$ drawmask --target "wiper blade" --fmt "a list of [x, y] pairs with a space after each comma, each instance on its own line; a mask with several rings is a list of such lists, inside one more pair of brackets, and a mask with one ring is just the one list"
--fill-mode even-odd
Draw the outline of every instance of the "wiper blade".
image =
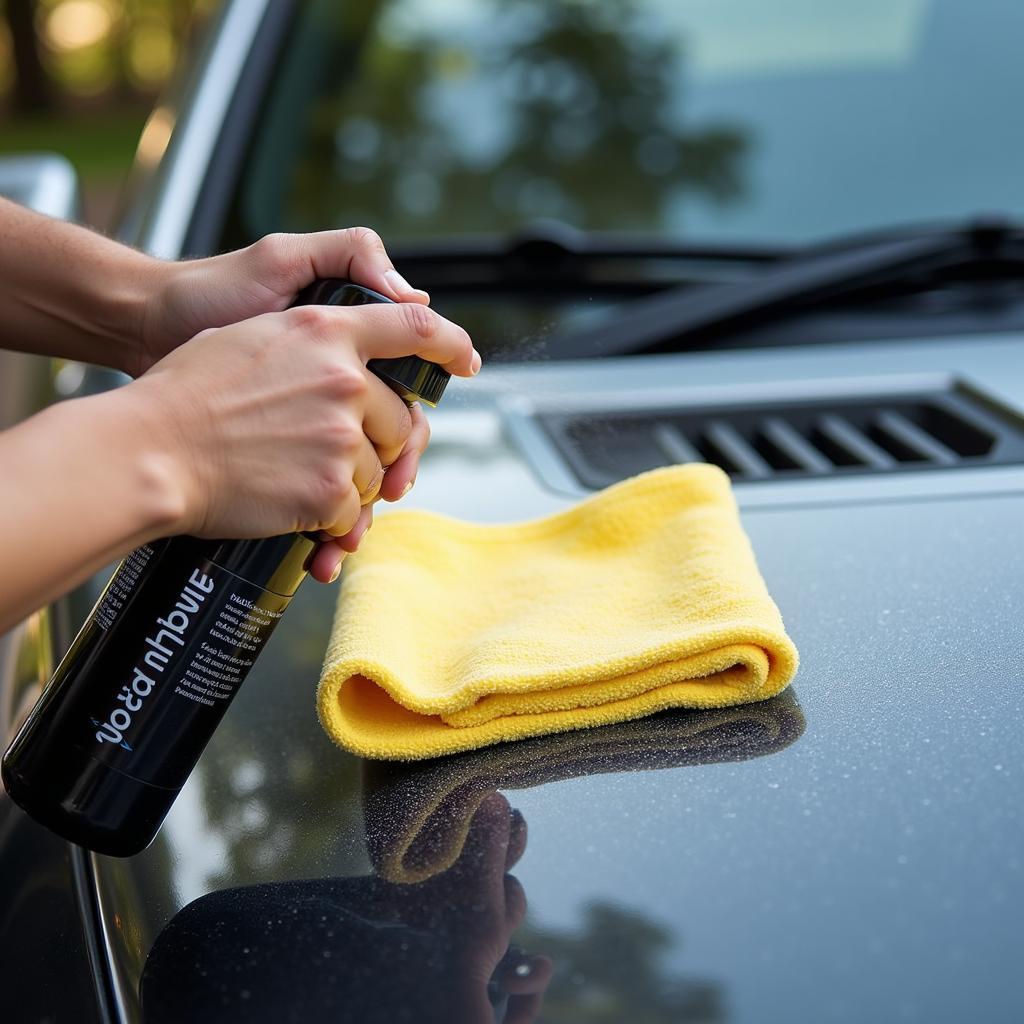
[[589, 285], [621, 285], [644, 294], [687, 280], [702, 282], [743, 274], [791, 257], [795, 250], [765, 245], [737, 245], [683, 241], [653, 234], [581, 231], [559, 221], [538, 221], [510, 235], [485, 234], [409, 239], [388, 246], [405, 275], [426, 287], [461, 291], [513, 292], [520, 289], [563, 291]]
[[940, 272], [951, 278], [968, 270], [978, 277], [984, 268], [999, 268], [1004, 275], [1009, 264], [1019, 274], [1024, 266], [1024, 229], [1006, 222], [978, 220], [962, 227], [903, 233], [891, 232], [808, 248], [752, 277], [722, 284], [673, 288], [633, 301], [618, 314], [592, 327], [551, 339], [547, 354], [554, 358], [580, 358], [641, 353], [676, 348], [679, 340], [726, 333], [803, 311], [885, 285], [922, 288]]

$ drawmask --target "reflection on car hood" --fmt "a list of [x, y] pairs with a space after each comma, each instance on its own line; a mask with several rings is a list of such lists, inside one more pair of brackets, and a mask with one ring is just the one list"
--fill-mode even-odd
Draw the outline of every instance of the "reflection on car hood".
[[343, 1008], [348, 1019], [370, 1022], [410, 1019], [441, 1024], [492, 1020], [499, 1009], [521, 1016], [537, 1005], [558, 967], [543, 951], [543, 937], [535, 955], [508, 944], [522, 917], [519, 882], [503, 874], [524, 854], [527, 822], [496, 793], [499, 788], [519, 789], [596, 773], [649, 770], [753, 758], [781, 749], [800, 735], [804, 721], [794, 697], [788, 693], [763, 703], [725, 710], [663, 713], [650, 719], [585, 731], [574, 740], [563, 734], [416, 765], [366, 763], [363, 782], [367, 840], [376, 870], [363, 876], [266, 883], [211, 892], [183, 908], [160, 933], [147, 959], [140, 986], [147, 1024], [178, 1021], [322, 1019]]
[[789, 745], [802, 733], [805, 722], [792, 689], [760, 703], [714, 710], [669, 712], [618, 725], [553, 735], [418, 764], [367, 761], [363, 765], [364, 810], [367, 847], [377, 873], [392, 882], [419, 882], [447, 869], [458, 859], [476, 809], [489, 793], [522, 789], [567, 779], [626, 771], [642, 771], [750, 759], [772, 753]]

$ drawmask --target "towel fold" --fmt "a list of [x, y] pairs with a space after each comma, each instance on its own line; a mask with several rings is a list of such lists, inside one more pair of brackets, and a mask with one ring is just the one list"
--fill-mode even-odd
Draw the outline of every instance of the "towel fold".
[[806, 722], [792, 689], [768, 700], [738, 707], [700, 711], [667, 711], [642, 720], [506, 744], [496, 750], [475, 751], [415, 764], [372, 761], [363, 762], [363, 804], [367, 846], [377, 874], [388, 881], [405, 884], [421, 882], [451, 867], [461, 855], [474, 815], [484, 799], [496, 791], [521, 790], [562, 780], [600, 774], [645, 771], [754, 759], [781, 751], [800, 737]]
[[357, 553], [348, 559], [318, 693], [320, 720], [333, 740], [363, 757], [418, 760], [509, 740], [638, 718], [671, 707], [719, 707], [762, 700], [783, 690], [797, 670], [797, 653], [758, 571], [725, 474], [710, 465], [688, 465], [657, 470], [629, 479], [550, 517], [512, 525], [479, 525], [420, 511], [399, 511], [380, 518]]

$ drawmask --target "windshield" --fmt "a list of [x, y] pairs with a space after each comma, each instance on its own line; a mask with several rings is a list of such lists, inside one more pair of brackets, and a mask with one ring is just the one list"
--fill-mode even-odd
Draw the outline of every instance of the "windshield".
[[1024, 33], [1024, 5], [1015, 0], [513, 0], [391, 0], [360, 4], [328, 0], [303, 4], [257, 131], [238, 207], [244, 235], [366, 222], [392, 240], [469, 233], [506, 233], [545, 217], [583, 229], [638, 232], [678, 238], [783, 245], [887, 224], [961, 217], [987, 210], [1020, 211], [1024, 176], [1024, 138], [1011, 129], [1016, 97], [1024, 94], [1024, 63], [1017, 52]]

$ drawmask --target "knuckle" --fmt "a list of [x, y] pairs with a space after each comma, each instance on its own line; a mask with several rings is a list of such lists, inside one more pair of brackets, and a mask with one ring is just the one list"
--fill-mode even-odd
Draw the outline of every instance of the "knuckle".
[[384, 244], [380, 236], [374, 229], [364, 226], [357, 226], [347, 229], [350, 241], [354, 247], [363, 248], [378, 251], [384, 251]]
[[325, 434], [332, 453], [345, 457], [352, 457], [360, 448], [363, 441], [363, 435], [361, 427], [352, 419], [346, 416], [339, 416], [324, 427]]
[[314, 509], [317, 519], [322, 522], [333, 522], [340, 507], [344, 505], [354, 487], [351, 478], [339, 469], [328, 469], [321, 472], [316, 490], [317, 496]]
[[325, 308], [317, 305], [304, 305], [294, 307], [286, 312], [290, 326], [303, 333], [319, 337], [327, 332], [330, 321], [330, 317]]
[[321, 378], [326, 394], [331, 398], [342, 401], [361, 401], [365, 399], [369, 385], [361, 368], [342, 362], [334, 362], [323, 368]]
[[407, 442], [412, 433], [413, 427], [413, 421], [412, 416], [407, 406], [403, 403], [396, 403], [394, 427], [394, 435], [396, 443], [401, 446]]
[[416, 303], [402, 303], [399, 307], [402, 311], [406, 327], [412, 333], [424, 340], [430, 340], [437, 334], [440, 324], [440, 316], [429, 307]]
[[279, 231], [264, 236], [253, 244], [252, 252], [259, 264], [267, 269], [272, 276], [286, 276], [295, 268], [301, 256], [294, 242], [294, 236]]

